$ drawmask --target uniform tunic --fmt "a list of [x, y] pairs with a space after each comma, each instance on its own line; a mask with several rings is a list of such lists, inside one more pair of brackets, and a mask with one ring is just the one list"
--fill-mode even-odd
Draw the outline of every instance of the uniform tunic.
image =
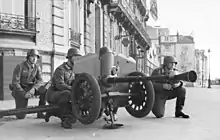
[[38, 90], [38, 88], [42, 86], [43, 82], [41, 69], [39, 65], [35, 64], [33, 66], [31, 65], [26, 61], [23, 62], [17, 65], [13, 72], [12, 85], [12, 95], [15, 96], [24, 96], [26, 92], [33, 88], [36, 90]]
[[46, 95], [46, 98], [49, 103], [51, 103], [55, 104], [61, 102], [68, 102], [70, 100], [71, 88], [72, 82], [74, 81], [75, 77], [75, 75], [73, 69], [69, 66], [68, 66], [67, 62], [65, 62], [58, 67], [56, 69], [51, 80], [51, 84]]

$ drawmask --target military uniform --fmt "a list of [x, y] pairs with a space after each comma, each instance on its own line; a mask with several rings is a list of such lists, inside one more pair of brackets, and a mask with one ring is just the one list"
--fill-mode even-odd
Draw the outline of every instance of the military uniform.
[[48, 103], [55, 104], [60, 104], [65, 103], [70, 101], [71, 95], [71, 84], [73, 80], [74, 82], [75, 76], [75, 75], [71, 67], [65, 62], [59, 66], [55, 71], [51, 81], [51, 85], [48, 90], [46, 95], [46, 99]]
[[[72, 123], [76, 122], [76, 120], [74, 116], [72, 116], [71, 102], [70, 103], [71, 97], [71, 87], [73, 81], [74, 83], [75, 75], [75, 74], [72, 67], [74, 66], [69, 66], [67, 62], [65, 62], [58, 67], [56, 69], [51, 80], [51, 84], [46, 94], [46, 99], [49, 104], [54, 104], [59, 105], [60, 109], [58, 112], [48, 113], [50, 112], [47, 113], [45, 121], [48, 122], [50, 116], [56, 116], [60, 118], [62, 122], [61, 123], [62, 127], [66, 128], [70, 128], [72, 127], [70, 123]], [[72, 56], [76, 56], [80, 55], [79, 52], [79, 50], [75, 48], [72, 48], [68, 50], [67, 58], [70, 58], [71, 60]]]
[[[183, 82], [181, 81], [169, 81], [171, 80], [155, 81], [154, 79], [153, 84], [155, 92], [155, 102], [152, 111], [154, 115], [158, 118], [160, 118], [164, 116], [165, 111], [165, 107], [166, 101], [172, 99], [177, 98], [176, 102], [175, 115], [177, 117], [189, 118], [189, 116], [182, 113], [182, 111], [185, 101], [186, 91], [184, 87], [183, 86]], [[151, 75], [154, 76], [164, 75], [168, 75], [168, 73], [165, 73], [164, 66], [154, 69]], [[173, 85], [178, 83], [179, 84], [178, 87], [174, 87], [170, 90], [166, 90], [163, 88], [163, 84], [165, 84], [165, 83]], [[174, 71], [176, 71], [175, 68]]]
[[[14, 97], [17, 110], [19, 108], [26, 108], [28, 104], [28, 100], [29, 99], [25, 98], [25, 94], [30, 90], [33, 89], [35, 90], [34, 96], [40, 95], [39, 105], [45, 105], [45, 94], [39, 92], [39, 87], [40, 89], [43, 83], [41, 69], [39, 65], [36, 64], [32, 65], [27, 62], [29, 61], [25, 61], [17, 65], [13, 72], [12, 85], [11, 83], [10, 88], [12, 91], [12, 96]], [[16, 115], [18, 119], [23, 119], [25, 118], [25, 114], [20, 114]], [[38, 117], [42, 117], [41, 114], [38, 114]]]

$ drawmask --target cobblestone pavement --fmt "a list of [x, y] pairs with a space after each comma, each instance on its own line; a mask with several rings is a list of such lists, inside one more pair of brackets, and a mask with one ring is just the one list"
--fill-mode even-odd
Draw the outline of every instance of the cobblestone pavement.
[[[53, 118], [51, 122], [46, 123], [42, 120], [36, 119], [36, 114], [28, 115], [27, 119], [21, 120], [15, 120], [13, 116], [0, 119], [0, 139], [3, 140], [30, 140], [28, 139], [35, 140], [82, 140], [93, 139], [100, 140], [98, 139], [111, 140], [111, 139], [118, 140], [142, 139], [155, 140], [220, 140], [220, 128], [219, 130], [220, 122], [219, 120], [220, 116], [220, 88], [214, 88], [214, 87], [210, 89], [204, 88], [187, 88], [187, 92], [188, 90], [186, 105], [184, 109], [185, 112], [191, 115], [191, 119], [178, 119], [174, 118], [174, 110], [175, 100], [168, 101], [166, 107], [166, 112], [165, 117], [161, 119], [157, 119], [150, 113], [147, 117], [140, 119], [135, 118], [131, 116], [122, 108], [120, 109], [118, 114], [119, 122], [124, 124], [124, 128], [113, 130], [105, 130], [101, 129], [104, 122], [102, 119], [97, 121], [93, 124], [87, 126], [77, 123], [72, 130], [65, 130], [60, 127], [60, 122], [57, 118]], [[0, 109], [14, 108], [14, 101], [4, 101], [0, 103]], [[31, 105], [36, 104], [36, 100], [32, 100], [28, 103]]]

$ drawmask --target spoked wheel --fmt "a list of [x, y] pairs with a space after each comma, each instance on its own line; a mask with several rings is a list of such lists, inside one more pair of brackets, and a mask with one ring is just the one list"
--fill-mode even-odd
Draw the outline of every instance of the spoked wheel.
[[94, 122], [96, 120], [100, 113], [101, 105], [101, 93], [99, 85], [97, 81], [94, 76], [91, 75], [86, 73], [82, 73], [77, 75], [75, 80], [72, 86], [72, 103], [73, 113], [79, 121], [83, 124], [90, 124]]
[[[152, 109], [154, 104], [155, 96], [153, 85], [151, 81], [145, 80], [146, 81], [134, 82], [129, 83], [129, 87], [128, 92], [133, 94], [131, 95], [133, 96], [129, 96], [128, 99], [128, 105], [125, 107], [128, 113], [133, 116], [139, 118], [144, 117], [149, 114], [149, 113]], [[143, 73], [139, 72], [133, 72], [128, 75], [129, 76], [147, 76]]]

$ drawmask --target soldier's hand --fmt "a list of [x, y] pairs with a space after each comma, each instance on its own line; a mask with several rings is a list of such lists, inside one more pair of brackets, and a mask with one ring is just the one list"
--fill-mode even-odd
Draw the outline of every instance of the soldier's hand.
[[168, 90], [172, 90], [172, 85], [170, 84], [163, 84], [163, 89]]
[[176, 88], [180, 86], [182, 84], [179, 82], [174, 84], [173, 83], [173, 88]]
[[182, 81], [178, 81], [180, 82], [173, 84], [173, 88], [177, 88], [183, 86], [183, 82]]
[[26, 93], [25, 96], [26, 100], [27, 99], [34, 97], [29, 93]]

